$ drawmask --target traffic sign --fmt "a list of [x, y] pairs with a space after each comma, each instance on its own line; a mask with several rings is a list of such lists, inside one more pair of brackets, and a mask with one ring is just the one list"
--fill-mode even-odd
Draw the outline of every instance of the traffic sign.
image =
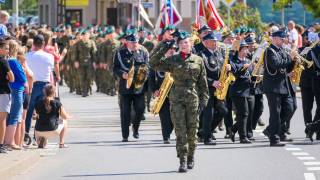
[[226, 6], [231, 7], [236, 1], [237, 0], [221, 0]]

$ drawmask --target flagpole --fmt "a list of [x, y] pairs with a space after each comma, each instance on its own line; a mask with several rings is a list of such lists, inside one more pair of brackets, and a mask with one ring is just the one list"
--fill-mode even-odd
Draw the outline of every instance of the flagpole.
[[141, 22], [140, 12], [141, 14], [140, 10], [141, 12], [140, 5], [141, 1], [139, 0], [138, 1], [138, 6], [137, 4], [138, 12], [138, 30], [140, 27], [141, 23], [140, 20]]
[[170, 25], [173, 25], [173, 13], [172, 0], [170, 0]]

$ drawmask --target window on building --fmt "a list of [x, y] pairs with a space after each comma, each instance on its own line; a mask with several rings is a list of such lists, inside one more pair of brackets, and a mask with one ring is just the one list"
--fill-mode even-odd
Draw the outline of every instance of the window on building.
[[[191, 1], [191, 12], [195, 12], [196, 4], [196, 2], [195, 1]], [[191, 13], [191, 21], [194, 22], [196, 18], [196, 13]]]
[[49, 5], [46, 5], [45, 8], [45, 23], [48, 24], [49, 24]]

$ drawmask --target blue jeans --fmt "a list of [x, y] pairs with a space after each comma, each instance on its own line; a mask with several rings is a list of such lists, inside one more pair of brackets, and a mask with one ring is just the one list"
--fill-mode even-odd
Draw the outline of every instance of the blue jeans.
[[24, 89], [16, 90], [18, 89], [12, 89], [11, 92], [12, 101], [11, 104], [10, 113], [8, 119], [8, 125], [17, 125], [18, 121], [21, 120], [22, 116], [23, 104], [23, 95]]
[[43, 89], [47, 84], [50, 84], [47, 82], [35, 82], [34, 84], [33, 82], [33, 87], [31, 95], [30, 102], [26, 117], [25, 126], [26, 124], [26, 130], [25, 128], [26, 133], [29, 133], [31, 126], [32, 118], [36, 102], [39, 100], [43, 99], [44, 96]]

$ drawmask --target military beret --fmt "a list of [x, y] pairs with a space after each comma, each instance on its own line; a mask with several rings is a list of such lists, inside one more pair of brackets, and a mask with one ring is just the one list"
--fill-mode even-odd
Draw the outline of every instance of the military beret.
[[246, 43], [246, 40], [245, 42], [244, 40], [240, 42], [240, 51], [241, 49], [241, 48], [250, 46]]
[[81, 31], [81, 35], [83, 35], [89, 32], [85, 29]]
[[115, 31], [110, 27], [108, 27], [105, 32], [106, 35], [113, 33]]
[[186, 39], [190, 37], [190, 33], [189, 33], [185, 31], [181, 31], [179, 34], [179, 36], [177, 40], [178, 43], [180, 41]]
[[138, 32], [145, 32], [147, 30], [142, 26], [141, 25], [138, 29]]
[[205, 25], [201, 27], [198, 31], [199, 35], [200, 34], [206, 31], [211, 31], [211, 28], [207, 25]]
[[125, 37], [128, 42], [138, 42], [138, 40], [135, 34], [130, 34]]
[[162, 36], [166, 31], [171, 30], [175, 30], [176, 29], [175, 26], [171, 25], [166, 26], [162, 31], [161, 34]]
[[248, 36], [245, 38], [245, 42], [248, 44], [254, 44], [256, 42], [254, 38], [252, 36]]
[[237, 27], [234, 31], [235, 34], [239, 34], [241, 30], [238, 28]]
[[287, 33], [283, 30], [279, 30], [274, 32], [270, 35], [273, 37], [279, 37], [283, 39], [285, 39], [287, 37]]
[[251, 33], [255, 32], [255, 30], [251, 28], [248, 28], [247, 31], [247, 33]]
[[218, 39], [212, 31], [211, 33], [208, 33], [205, 37], [204, 35], [203, 40], [210, 40], [217, 41]]
[[247, 28], [246, 27], [242, 27], [240, 31], [240, 34], [247, 33]]
[[124, 39], [125, 39], [126, 35], [125, 33], [121, 33], [121, 35], [120, 33], [117, 39], [119, 40]]
[[181, 32], [178, 28], [176, 29], [175, 30], [171, 35], [174, 37], [179, 37], [179, 36]]

